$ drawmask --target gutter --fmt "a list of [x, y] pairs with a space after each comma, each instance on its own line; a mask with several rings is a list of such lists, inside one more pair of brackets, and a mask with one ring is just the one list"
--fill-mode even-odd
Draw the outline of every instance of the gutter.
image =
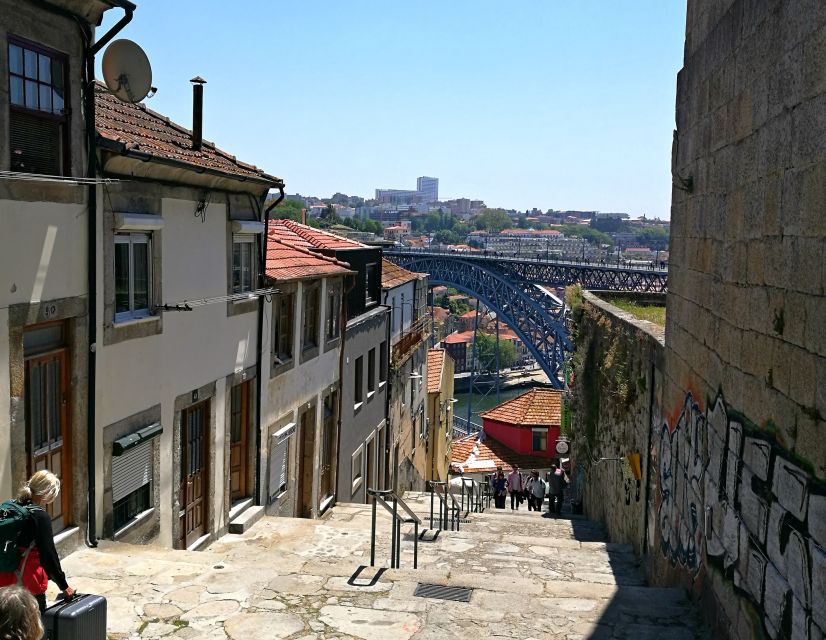
[[[255, 445], [256, 456], [255, 465], [255, 477], [254, 504], [259, 507], [262, 503], [261, 490], [262, 485], [261, 476], [262, 463], [261, 446], [261, 421], [263, 392], [262, 369], [263, 347], [263, 328], [265, 297], [259, 295], [259, 301], [257, 319], [257, 350], [255, 367], [257, 384], [256, 403], [255, 411], [256, 415], [255, 422], [256, 426]], [[272, 210], [282, 202], [285, 197], [284, 184], [278, 185], [279, 196], [264, 212], [264, 232], [261, 253], [260, 269], [258, 285], [262, 290], [265, 286], [266, 272], [266, 263], [269, 217]]]
[[[87, 529], [86, 544], [91, 547], [97, 547], [96, 498], [96, 405], [97, 295], [97, 185], [93, 183], [88, 188], [87, 217], [87, 275], [88, 299], [87, 320], [88, 334], [87, 395]], [[132, 20], [135, 4], [121, 0], [117, 3], [125, 12], [123, 18], [96, 42], [92, 45], [94, 33], [90, 27], [83, 25], [81, 30], [86, 43], [85, 60], [86, 64], [83, 85], [84, 114], [87, 139], [87, 178], [97, 178], [96, 124], [95, 115], [95, 55]]]

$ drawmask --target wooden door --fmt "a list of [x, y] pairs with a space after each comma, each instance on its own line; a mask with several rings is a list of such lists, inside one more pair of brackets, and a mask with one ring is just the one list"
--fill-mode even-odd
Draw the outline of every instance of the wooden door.
[[298, 477], [300, 484], [296, 493], [297, 504], [296, 513], [298, 517], [312, 517], [312, 489], [314, 470], [313, 458], [315, 445], [315, 409], [302, 413], [300, 422], [301, 432], [298, 455], [299, 469]]
[[62, 479], [60, 495], [56, 501], [45, 507], [51, 517], [54, 532], [59, 532], [70, 524], [71, 502], [71, 455], [68, 400], [68, 350], [64, 347], [25, 358], [25, 385], [28, 464], [29, 475], [46, 468]]
[[320, 484], [319, 497], [321, 502], [334, 494], [334, 486], [336, 438], [336, 421], [335, 417], [337, 406], [335, 394], [330, 394], [324, 401], [324, 416], [322, 424], [320, 470]]
[[181, 539], [184, 548], [188, 547], [206, 533], [207, 486], [209, 474], [208, 463], [208, 432], [209, 400], [182, 410], [181, 419]]
[[231, 392], [230, 429], [230, 461], [229, 468], [231, 501], [236, 501], [247, 497], [251, 494], [248, 485], [248, 447], [250, 426], [251, 404], [251, 380], [232, 387]]

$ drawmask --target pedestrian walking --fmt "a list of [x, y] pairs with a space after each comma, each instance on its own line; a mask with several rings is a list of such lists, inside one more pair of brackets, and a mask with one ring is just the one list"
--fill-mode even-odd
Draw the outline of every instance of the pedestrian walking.
[[549, 486], [548, 490], [550, 495], [549, 512], [553, 512], [557, 516], [561, 514], [565, 487], [568, 483], [563, 470], [552, 464], [549, 480]]
[[520, 472], [517, 465], [513, 465], [512, 470], [507, 479], [507, 487], [510, 494], [511, 502], [511, 510], [518, 509], [523, 497], [525, 487], [523, 477]]
[[46, 592], [49, 580], [54, 581], [63, 593], [64, 599], [70, 600], [75, 592], [67, 583], [54, 543], [51, 519], [48, 513], [43, 507], [55, 501], [60, 491], [60, 480], [52, 473], [45, 469], [35, 473], [21, 488], [16, 499], [0, 504], [0, 548], [2, 552], [3, 569], [0, 573], [0, 587], [15, 585], [22, 586], [32, 594], [37, 601], [41, 614], [46, 610]]
[[503, 470], [500, 467], [494, 476], [492, 481], [492, 485], [494, 496], [495, 508], [500, 509], [505, 509], [505, 503], [507, 492], [507, 479], [505, 478]]
[[539, 472], [533, 469], [526, 482], [526, 488], [528, 504], [528, 510], [534, 510], [540, 513], [546, 491], [545, 483], [539, 476]]
[[18, 586], [0, 587], [0, 638], [15, 640], [40, 640], [44, 633], [37, 601], [30, 593], [23, 588]]

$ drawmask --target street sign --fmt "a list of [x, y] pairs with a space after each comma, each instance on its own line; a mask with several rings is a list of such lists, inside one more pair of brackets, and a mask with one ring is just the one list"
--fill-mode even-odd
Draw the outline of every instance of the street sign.
[[557, 454], [562, 455], [569, 453], [570, 447], [568, 441], [564, 440], [558, 440], [555, 447]]

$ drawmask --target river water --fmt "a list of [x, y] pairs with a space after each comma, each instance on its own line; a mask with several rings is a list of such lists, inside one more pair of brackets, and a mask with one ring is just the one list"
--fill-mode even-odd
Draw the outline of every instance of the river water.
[[[534, 383], [529, 386], [523, 387], [504, 389], [500, 389], [500, 399], [498, 403], [495, 388], [485, 395], [482, 395], [482, 391], [488, 389], [487, 384], [484, 388], [474, 392], [472, 399], [472, 422], [481, 423], [481, 418], [478, 417], [478, 413], [485, 411], [494, 407], [501, 403], [516, 397], [526, 392], [533, 386], [544, 386]], [[454, 415], [463, 418], [467, 417], [468, 404], [470, 400], [470, 394], [465, 392], [455, 392], [454, 397], [459, 401], [454, 404]]]

